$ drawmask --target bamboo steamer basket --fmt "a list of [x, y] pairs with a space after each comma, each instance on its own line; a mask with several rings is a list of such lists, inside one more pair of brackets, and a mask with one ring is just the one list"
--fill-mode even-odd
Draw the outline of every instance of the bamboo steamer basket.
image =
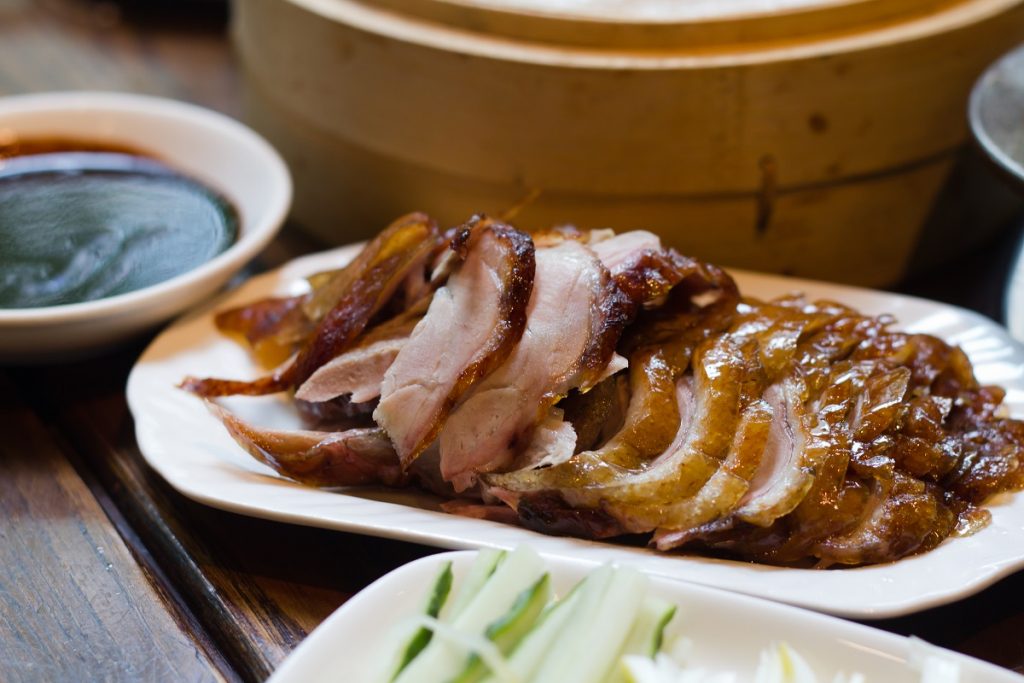
[[[723, 264], [870, 285], [899, 281], [921, 240], [921, 232], [967, 138], [965, 107], [971, 85], [987, 64], [1024, 38], [1024, 0], [330, 0], [245, 0], [234, 5], [233, 33], [243, 67], [250, 122], [277, 145], [297, 178], [294, 216], [301, 225], [335, 243], [365, 238], [403, 212], [419, 208], [452, 225], [479, 211], [496, 214], [517, 206], [516, 224], [533, 229], [555, 224], [653, 230], [682, 251]], [[982, 234], [980, 222], [940, 247], [951, 254]]]

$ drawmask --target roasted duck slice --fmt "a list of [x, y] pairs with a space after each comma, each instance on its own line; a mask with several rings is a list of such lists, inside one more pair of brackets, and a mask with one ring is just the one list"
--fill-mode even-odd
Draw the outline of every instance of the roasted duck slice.
[[316, 325], [305, 313], [302, 306], [309, 294], [289, 297], [273, 297], [217, 313], [214, 319], [215, 326], [223, 333], [240, 337], [250, 346], [256, 359], [263, 367], [272, 368], [286, 361], [314, 330]]
[[407, 483], [407, 476], [401, 467], [390, 441], [384, 431], [377, 427], [353, 429], [341, 432], [326, 432], [303, 430], [269, 430], [255, 427], [210, 400], [207, 405], [221, 421], [238, 444], [257, 460], [269, 466], [285, 477], [311, 486], [349, 486], [375, 484], [398, 486]]
[[665, 550], [676, 546], [685, 541], [690, 533], [704, 525], [726, 517], [736, 508], [742, 498], [750, 489], [752, 479], [768, 447], [769, 436], [773, 423], [774, 414], [769, 402], [758, 400], [749, 405], [741, 416], [731, 448], [721, 465], [695, 495], [663, 505], [656, 513], [658, 517], [653, 543], [660, 549]]
[[832, 564], [856, 565], [878, 563], [929, 550], [937, 545], [953, 531], [957, 522], [957, 515], [945, 502], [942, 487], [916, 479], [893, 468], [890, 478], [877, 478], [862, 520], [849, 531], [829, 538], [817, 545], [813, 552], [825, 565]]
[[634, 230], [605, 238], [589, 241], [589, 245], [612, 274], [616, 275], [630, 267], [640, 254], [663, 252], [660, 237], [650, 232], [641, 230]]
[[381, 388], [381, 398], [373, 417], [391, 438], [404, 466], [408, 466], [436, 438], [450, 413], [464, 394], [494, 371], [510, 356], [525, 330], [527, 306], [533, 286], [535, 267], [535, 251], [529, 236], [497, 221], [485, 218], [476, 218], [460, 230], [454, 241], [454, 250], [464, 256], [463, 264], [449, 276], [448, 283], [434, 294], [428, 310], [386, 373]]
[[565, 420], [570, 422], [576, 435], [576, 451], [594, 450], [606, 444], [623, 426], [630, 401], [630, 383], [625, 372], [608, 378], [599, 383], [590, 391], [583, 393], [576, 391], [572, 392], [559, 404], [563, 411]]
[[603, 510], [632, 532], [650, 531], [658, 526], [658, 507], [693, 496], [718, 469], [729, 448], [740, 415], [744, 384], [752, 370], [753, 345], [736, 346], [731, 338], [723, 337], [697, 351], [694, 361], [694, 377], [685, 376], [678, 381], [676, 405], [679, 417], [675, 420], [674, 439], [654, 461], [628, 469], [613, 464], [599, 451], [577, 454], [568, 463], [547, 469], [486, 477], [487, 483], [509, 493], [490, 491], [506, 500], [516, 500], [507, 493], [517, 494], [520, 499], [536, 493], [557, 493], [570, 508]]
[[391, 225], [365, 247], [351, 264], [314, 292], [304, 308], [311, 319], [319, 319], [315, 332], [294, 358], [270, 375], [251, 381], [186, 378], [181, 387], [204, 397], [210, 397], [240, 394], [261, 395], [287, 390], [301, 384], [321, 366], [349, 348], [412, 270], [423, 265], [423, 257], [434, 250], [438, 236], [437, 224], [420, 214], [412, 214]]
[[829, 451], [828, 433], [817, 430], [817, 416], [804, 405], [804, 383], [797, 378], [789, 378], [773, 385], [764, 392], [764, 399], [772, 409], [773, 419], [761, 462], [750, 482], [750, 488], [738, 504], [734, 514], [741, 520], [760, 526], [767, 526], [779, 517], [792, 511], [804, 498], [813, 483], [817, 466]]
[[[610, 329], [603, 319], [606, 299], [616, 294], [608, 272], [591, 250], [578, 241], [566, 241], [558, 245], [536, 251], [536, 270], [523, 336], [503, 364], [466, 394], [462, 402], [449, 416], [440, 434], [441, 473], [461, 491], [474, 484], [479, 474], [507, 468], [531, 440], [538, 422], [548, 417], [550, 408], [571, 390], [578, 387], [591, 365], [601, 360], [591, 358], [596, 349], [611, 351], [615, 347], [602, 338], [610, 334], [617, 339], [622, 329]], [[572, 429], [566, 424], [562, 429], [562, 438], [550, 439], [547, 430], [543, 439], [550, 448], [557, 445], [567, 458], [573, 454], [576, 438], [566, 439], [564, 429]], [[551, 451], [545, 457], [561, 459], [558, 452]]]
[[318, 368], [296, 391], [296, 399], [308, 402], [325, 402], [350, 393], [351, 403], [363, 403], [379, 396], [384, 375], [425, 313], [430, 303], [430, 296], [426, 296], [407, 310], [392, 319], [369, 330], [360, 337], [357, 345]]

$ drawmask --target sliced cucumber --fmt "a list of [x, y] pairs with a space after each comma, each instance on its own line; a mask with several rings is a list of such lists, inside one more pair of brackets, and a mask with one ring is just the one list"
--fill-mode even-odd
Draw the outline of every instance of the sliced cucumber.
[[[566, 624], [572, 617], [581, 599], [583, 581], [580, 582], [562, 599], [548, 606], [540, 616], [535, 626], [513, 649], [507, 661], [509, 671], [521, 681], [532, 681], [554, 641], [563, 630]], [[492, 674], [484, 679], [485, 683], [499, 683], [499, 679]]]
[[467, 575], [461, 582], [460, 588], [442, 617], [443, 621], [450, 621], [461, 613], [504, 559], [507, 554], [505, 550], [487, 549], [481, 549], [478, 553]]
[[[450, 561], [443, 565], [441, 570], [433, 582], [424, 604], [419, 613], [433, 617], [437, 617], [446, 601], [451, 589], [453, 578], [452, 565]], [[401, 650], [391, 680], [395, 679], [399, 674], [428, 644], [432, 636], [432, 631], [423, 626], [415, 631], [406, 644]]]
[[[647, 584], [646, 578], [637, 571], [627, 568], [601, 567], [585, 579], [581, 602], [572, 620], [566, 626], [546, 658], [533, 683], [589, 683], [602, 680], [615, 662], [642, 602]], [[592, 586], [588, 586], [592, 578], [596, 579]]]
[[[538, 619], [551, 599], [550, 576], [545, 573], [536, 583], [522, 592], [508, 612], [490, 625], [486, 631], [485, 636], [494, 643], [503, 655], [509, 653], [522, 638], [533, 629]], [[489, 667], [475, 653], [470, 658], [461, 674], [454, 679], [452, 683], [477, 683], [489, 672]]]
[[641, 606], [637, 619], [628, 635], [621, 654], [626, 655], [645, 655], [652, 658], [661, 648], [665, 630], [675, 614], [677, 609], [675, 605], [655, 597], [647, 597]]
[[616, 661], [608, 675], [604, 678], [604, 683], [627, 683], [627, 678], [623, 658], [630, 656], [640, 656], [652, 659], [661, 648], [664, 632], [676, 611], [675, 605], [654, 597], [646, 597]]
[[[525, 546], [521, 546], [506, 556], [474, 595], [457, 613], [453, 610], [450, 623], [453, 630], [465, 634], [470, 638], [479, 638], [488, 626], [508, 612], [521, 593], [536, 582], [543, 572], [543, 562], [535, 552]], [[469, 653], [464, 645], [449, 639], [434, 637], [423, 651], [404, 668], [396, 679], [394, 683], [445, 683], [461, 672]]]

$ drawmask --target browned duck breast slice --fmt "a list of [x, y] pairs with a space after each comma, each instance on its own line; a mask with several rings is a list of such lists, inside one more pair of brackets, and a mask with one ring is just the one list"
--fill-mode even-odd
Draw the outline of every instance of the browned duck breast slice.
[[466, 392], [496, 370], [512, 353], [525, 329], [527, 306], [533, 286], [535, 263], [533, 243], [528, 236], [496, 221], [478, 218], [459, 232], [454, 247], [466, 257], [444, 286], [434, 294], [428, 310], [386, 373], [381, 388], [381, 397], [373, 418], [390, 436], [404, 465], [408, 466], [437, 436], [451, 411]]
[[[592, 346], [594, 331], [603, 330], [603, 325], [594, 319], [603, 315], [602, 303], [609, 290], [610, 276], [591, 250], [578, 241], [566, 241], [558, 245], [537, 251], [534, 284], [527, 313], [526, 329], [508, 359], [495, 371], [474, 387], [448, 419], [440, 435], [442, 475], [460, 491], [475, 483], [477, 475], [506, 468], [531, 441], [537, 423], [548, 418], [549, 409], [579, 383], [583, 360]], [[572, 454], [576, 439], [550, 439], [546, 430], [545, 442], [550, 448], [558, 447], [566, 458]], [[552, 451], [548, 455], [557, 459], [559, 453]]]
[[313, 486], [348, 486], [372, 484], [395, 486], [404, 484], [406, 479], [390, 441], [380, 428], [361, 428], [338, 432], [263, 429], [250, 424], [213, 402], [207, 402], [210, 409], [220, 419], [236, 442], [257, 460], [269, 466], [285, 477]]
[[358, 347], [341, 355], [318, 369], [296, 392], [296, 399], [312, 402], [324, 402], [345, 394], [350, 394], [352, 403], [360, 403], [372, 400], [380, 395], [381, 385], [386, 372], [407, 342], [409, 337], [398, 337]]
[[759, 399], [747, 407], [742, 415], [731, 447], [722, 464], [693, 497], [660, 505], [657, 510], [646, 510], [648, 516], [656, 520], [658, 528], [654, 538], [655, 545], [662, 550], [669, 549], [685, 541], [691, 532], [732, 513], [744, 495], [749, 491], [752, 479], [759, 466], [767, 448], [773, 417], [772, 407], [765, 401]]
[[764, 398], [772, 410], [773, 417], [763, 457], [751, 481], [749, 490], [741, 500], [735, 514], [739, 519], [760, 526], [767, 526], [777, 518], [792, 511], [803, 499], [813, 483], [817, 464], [828, 452], [830, 442], [816, 431], [817, 417], [805, 408], [803, 402], [803, 382], [796, 378], [789, 378], [768, 388], [764, 393]]
[[546, 496], [555, 492], [569, 508], [599, 510], [611, 517], [622, 527], [633, 532], [653, 531], [661, 523], [665, 506], [690, 498], [715, 474], [730, 449], [740, 416], [741, 391], [745, 378], [752, 368], [751, 345], [736, 347], [730, 338], [724, 337], [697, 352], [694, 363], [694, 374], [681, 377], [676, 384], [676, 416], [673, 439], [653, 461], [637, 463], [629, 469], [614, 464], [599, 451], [580, 453], [564, 464], [548, 469], [487, 477], [487, 481], [496, 488], [492, 493], [513, 504], [536, 495]]
[[430, 300], [429, 294], [408, 310], [370, 330], [361, 337], [356, 347], [340, 355], [317, 369], [296, 391], [296, 398], [301, 401], [314, 402], [326, 402], [349, 393], [352, 404], [369, 401], [379, 396], [381, 384], [386, 372], [427, 310]]

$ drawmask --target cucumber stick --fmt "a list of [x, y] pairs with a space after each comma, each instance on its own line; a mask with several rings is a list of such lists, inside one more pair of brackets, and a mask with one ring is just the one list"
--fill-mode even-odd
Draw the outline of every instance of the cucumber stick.
[[[641, 573], [628, 568], [603, 567], [586, 578], [580, 600], [573, 617], [553, 644], [533, 683], [591, 683], [602, 680], [617, 662], [618, 655], [631, 629], [646, 592], [647, 580]], [[600, 578], [591, 586], [586, 585], [593, 578]]]
[[[507, 613], [489, 626], [486, 631], [485, 636], [494, 643], [503, 655], [507, 655], [524, 636], [531, 631], [552, 597], [549, 574], [544, 574], [537, 582], [522, 593]], [[475, 653], [469, 659], [463, 672], [454, 679], [452, 683], [476, 683], [489, 673], [489, 668]]]
[[445, 621], [450, 621], [461, 613], [496, 569], [498, 565], [507, 555], [506, 551], [491, 549], [483, 549], [478, 552], [469, 572], [461, 583], [461, 588], [453, 599], [442, 618]]
[[[581, 598], [582, 581], [565, 597], [547, 608], [538, 620], [536, 625], [513, 649], [507, 661], [509, 670], [522, 681], [532, 681], [554, 641], [563, 630], [572, 617]], [[493, 675], [484, 679], [484, 683], [500, 683], [499, 679]]]
[[[451, 562], [446, 562], [436, 577], [428, 594], [420, 613], [433, 617], [437, 617], [446, 601], [452, 585], [453, 576]], [[427, 645], [431, 639], [432, 633], [429, 629], [421, 627], [415, 631], [399, 654], [397, 666], [394, 667], [394, 675], [390, 678], [393, 680]]]
[[675, 605], [654, 597], [647, 597], [644, 601], [615, 663], [603, 683], [628, 683], [628, 679], [623, 661], [623, 657], [640, 656], [653, 659], [655, 655], [661, 648], [664, 631], [676, 612]]
[[[524, 546], [506, 555], [468, 602], [452, 614], [450, 624], [453, 629], [472, 637], [480, 637], [490, 625], [508, 612], [522, 592], [533, 585], [543, 573], [543, 562], [535, 552]], [[468, 654], [463, 646], [445, 639], [435, 637], [395, 678], [395, 683], [446, 683], [462, 672]]]

